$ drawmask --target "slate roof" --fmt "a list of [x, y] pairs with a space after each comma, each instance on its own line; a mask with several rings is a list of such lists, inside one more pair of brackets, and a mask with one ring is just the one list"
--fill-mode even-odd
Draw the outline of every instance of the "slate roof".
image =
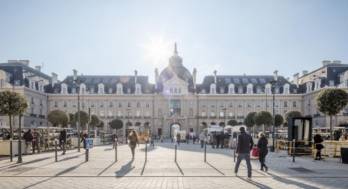
[[[237, 94], [239, 86], [243, 88], [243, 93], [246, 93], [246, 88], [249, 83], [253, 84], [253, 92], [255, 93], [257, 92], [257, 88], [261, 88], [261, 89], [264, 93], [265, 86], [268, 82], [269, 84], [273, 79], [273, 75], [217, 75], [217, 80], [216, 91], [219, 95], [221, 87], [223, 90], [224, 88], [224, 93], [228, 93], [228, 88], [230, 84], [234, 84], [235, 88], [235, 94], [236, 92]], [[210, 85], [214, 82], [214, 78], [213, 74], [208, 76], [204, 77], [202, 84], [197, 85], [197, 89], [202, 94], [203, 90], [207, 93], [211, 92], [210, 91]], [[282, 76], [278, 76], [278, 80], [275, 87], [279, 87], [281, 94], [283, 91], [283, 87], [287, 82], [290, 86], [290, 91], [292, 94], [297, 87], [292, 84]]]
[[[97, 93], [98, 89], [98, 84], [102, 83], [104, 86], [105, 94], [108, 94], [110, 89], [112, 89], [112, 93], [115, 93], [117, 84], [120, 83], [123, 85], [123, 93], [125, 94], [129, 93], [128, 90], [129, 88], [130, 92], [130, 93], [134, 93], [135, 89], [135, 77], [134, 75], [130, 76], [99, 75], [85, 75], [87, 76], [81, 75], [83, 76], [78, 76], [77, 79], [82, 85], [83, 82], [86, 86], [86, 90], [91, 92], [91, 89], [94, 89], [94, 93]], [[63, 83], [67, 84], [68, 88], [68, 92], [70, 93], [75, 86], [73, 79], [73, 76], [67, 76], [64, 80], [52, 87], [53, 86], [46, 86], [46, 90], [49, 92], [60, 93], [61, 84]], [[149, 93], [153, 93], [154, 91], [154, 85], [149, 83], [148, 81], [148, 77], [146, 76], [137, 76], [137, 83], [141, 84], [142, 93], [146, 94]]]

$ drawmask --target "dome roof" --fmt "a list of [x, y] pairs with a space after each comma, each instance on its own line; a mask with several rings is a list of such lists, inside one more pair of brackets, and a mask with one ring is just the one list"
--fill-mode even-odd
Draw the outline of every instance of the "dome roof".
[[193, 89], [193, 78], [191, 74], [188, 70], [188, 69], [183, 66], [182, 62], [182, 58], [178, 55], [176, 43], [175, 45], [174, 54], [173, 56], [169, 58], [169, 65], [160, 73], [159, 78], [159, 84], [161, 84], [161, 85], [168, 80], [169, 80], [175, 75], [179, 78], [187, 82], [189, 86], [189, 90], [192, 89]]

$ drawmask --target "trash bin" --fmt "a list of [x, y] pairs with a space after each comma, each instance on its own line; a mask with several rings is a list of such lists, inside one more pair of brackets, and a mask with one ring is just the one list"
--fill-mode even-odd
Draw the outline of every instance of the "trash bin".
[[348, 164], [348, 148], [341, 148], [341, 153], [342, 163], [347, 164]]

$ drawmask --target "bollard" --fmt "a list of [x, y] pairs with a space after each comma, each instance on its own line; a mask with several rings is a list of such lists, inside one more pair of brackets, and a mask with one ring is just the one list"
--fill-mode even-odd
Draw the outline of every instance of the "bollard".
[[89, 158], [89, 149], [86, 149], [85, 152], [85, 161], [88, 162]]
[[115, 162], [117, 162], [117, 141], [115, 139]]
[[13, 145], [12, 136], [10, 139], [10, 162], [13, 162]]
[[146, 141], [145, 144], [145, 162], [147, 162], [147, 147], [148, 141]]
[[204, 162], [206, 162], [206, 141], [204, 141]]
[[177, 161], [177, 144], [175, 144], [175, 159], [174, 159], [176, 163]]
[[55, 162], [58, 162], [58, 158], [57, 149], [57, 141], [55, 138]]
[[292, 148], [293, 154], [292, 152], [293, 157], [292, 162], [295, 162], [295, 151], [296, 153], [295, 148], [295, 139], [293, 139], [292, 144]]

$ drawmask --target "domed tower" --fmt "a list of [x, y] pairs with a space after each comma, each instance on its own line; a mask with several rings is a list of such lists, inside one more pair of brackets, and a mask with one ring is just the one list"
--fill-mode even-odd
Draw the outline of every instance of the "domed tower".
[[188, 69], [183, 66], [182, 62], [183, 62], [182, 58], [178, 55], [177, 46], [175, 42], [174, 49], [174, 53], [169, 59], [169, 64], [160, 74], [158, 82], [159, 91], [163, 93], [178, 94], [184, 94], [190, 92], [194, 92], [194, 89], [193, 78], [191, 74], [188, 70]]

